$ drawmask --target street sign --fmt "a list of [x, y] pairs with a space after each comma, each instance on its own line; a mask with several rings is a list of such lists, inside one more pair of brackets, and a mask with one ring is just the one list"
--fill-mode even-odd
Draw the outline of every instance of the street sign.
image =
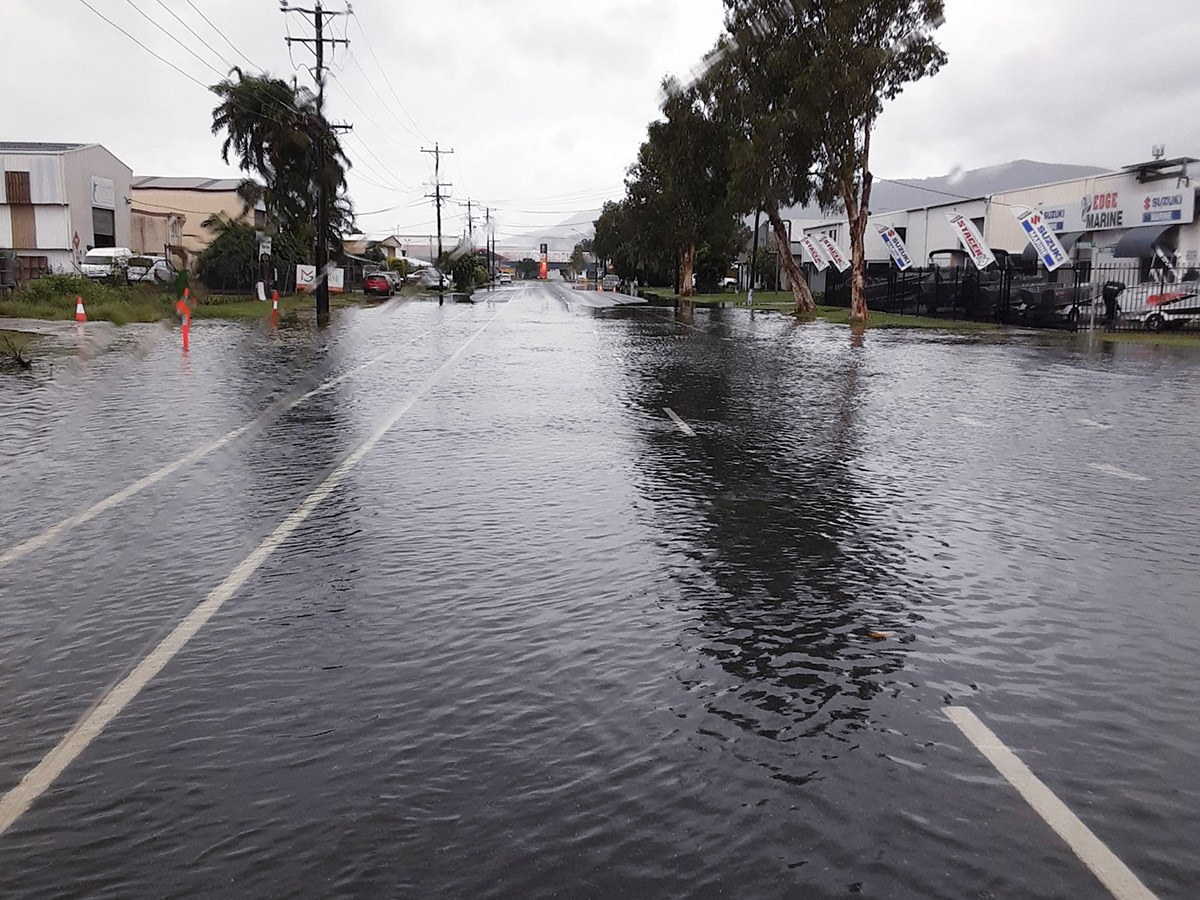
[[1034, 210], [1023, 206], [1012, 206], [1012, 211], [1026, 233], [1029, 241], [1048, 271], [1052, 272], [1067, 263], [1069, 259], [1062, 245], [1041, 214]]
[[72, 243], [75, 250], [78, 251], [80, 244], [80, 239], [77, 230], [74, 234]]
[[267, 256], [271, 256], [272, 252], [272, 238], [269, 236], [264, 236], [260, 235], [258, 243], [259, 248], [258, 253], [259, 257]]
[[846, 258], [841, 248], [832, 238], [827, 235], [820, 235], [817, 240], [831, 262], [840, 272], [844, 272], [850, 267], [850, 263]]
[[913, 261], [901, 237], [893, 227], [880, 225], [878, 229], [881, 238], [900, 271], [905, 271], [913, 266]]
[[829, 266], [829, 261], [815, 241], [809, 235], [804, 235], [799, 242], [804, 251], [807, 253], [811, 261], [818, 271], [822, 271]]
[[945, 213], [946, 217], [954, 228], [960, 242], [975, 265], [981, 271], [996, 262], [996, 258], [971, 220], [959, 214]]

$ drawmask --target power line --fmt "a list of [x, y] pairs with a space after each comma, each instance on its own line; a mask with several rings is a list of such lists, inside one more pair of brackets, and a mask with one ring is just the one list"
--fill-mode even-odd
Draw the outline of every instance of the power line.
[[419, 134], [411, 132], [417, 138], [430, 141], [410, 114], [392, 85], [386, 71], [383, 67], [375, 53], [367, 35], [356, 13], [354, 17], [356, 26], [359, 30], [363, 41], [380, 71], [390, 91], [401, 109]]
[[195, 4], [192, 0], [185, 0], [188, 4], [233, 50], [254, 68], [258, 68], [261, 73], [264, 70], [256, 64], [245, 54], [236, 47], [220, 28], [217, 27]]
[[194, 51], [134, 3], [133, 0], [125, 0], [125, 2], [156, 28], [168, 37], [220, 78], [225, 77], [222, 73], [201, 57]]
[[420, 140], [420, 136], [406, 125], [400, 119], [392, 109], [390, 104], [384, 99], [365, 72], [358, 60], [357, 56], [351, 53], [350, 58], [357, 68], [371, 90], [375, 95], [381, 104], [404, 130]]
[[86, 7], [111, 26], [115, 28], [147, 52], [208, 92], [210, 87], [194, 77], [150, 48], [123, 28], [101, 13], [86, 0], [79, 0], [80, 3]]
[[224, 63], [226, 67], [233, 68], [233, 64], [202, 37], [170, 7], [165, 2], [165, 0], [156, 0], [157, 3], [173, 17], [190, 33]]

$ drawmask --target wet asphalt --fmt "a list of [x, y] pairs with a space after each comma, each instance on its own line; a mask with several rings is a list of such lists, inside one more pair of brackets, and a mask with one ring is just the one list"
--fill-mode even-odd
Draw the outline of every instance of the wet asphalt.
[[0, 555], [150, 476], [152, 483], [0, 566], [0, 792], [9, 793], [183, 622], [314, 496], [320, 499], [0, 838], [0, 895], [26, 898], [707, 897], [1048, 898], [1109, 896], [1093, 875], [944, 715], [947, 705], [970, 707], [1161, 900], [1190, 898], [1200, 880], [1200, 557], [1199, 553], [1200, 354], [1184, 348], [1104, 344], [1077, 337], [851, 330], [770, 313], [607, 305], [558, 285], [516, 284], [466, 304], [407, 299], [340, 313], [332, 327], [199, 322], [185, 357], [177, 333], [155, 325], [65, 333], [43, 344], [32, 372], [0, 372]]

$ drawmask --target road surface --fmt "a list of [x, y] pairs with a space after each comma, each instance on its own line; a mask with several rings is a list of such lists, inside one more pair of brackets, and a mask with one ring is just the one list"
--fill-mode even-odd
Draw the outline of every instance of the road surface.
[[[698, 310], [690, 322], [661, 307], [596, 307], [563, 285], [515, 284], [468, 305], [402, 300], [341, 314], [329, 330], [200, 322], [184, 357], [176, 333], [150, 326], [61, 337], [32, 373], [0, 375], [0, 896], [30, 898], [557, 897], [1190, 898], [1200, 880], [1200, 554], [1196, 554], [1200, 371], [1194, 351], [1045, 338], [850, 330], [742, 310]], [[1095, 840], [1063, 840], [1063, 809]], [[1002, 775], [1007, 751], [1029, 774]], [[1039, 784], [1062, 809], [1038, 808]]]

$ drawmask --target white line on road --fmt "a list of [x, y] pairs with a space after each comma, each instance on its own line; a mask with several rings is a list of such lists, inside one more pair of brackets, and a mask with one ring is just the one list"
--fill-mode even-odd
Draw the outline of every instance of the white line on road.
[[696, 437], [696, 434], [690, 426], [669, 407], [662, 407], [663, 411], [668, 415], [684, 434], [690, 437]]
[[17, 785], [0, 799], [0, 835], [4, 834], [54, 782], [61, 774], [168, 663], [330, 494], [354, 467], [441, 378], [498, 316], [498, 311], [479, 329], [401, 405], [388, 418], [376, 431], [336, 468], [266, 538], [123, 679], [104, 696]]
[[1082, 419], [1077, 420], [1077, 424], [1081, 426], [1095, 428], [1101, 430], [1109, 430], [1114, 426], [1092, 419]]
[[1043, 819], [1070, 847], [1078, 857], [1096, 876], [1117, 900], [1158, 900], [1155, 896], [1138, 878], [1006, 745], [967, 707], [951, 707], [944, 709], [948, 717]]
[[[394, 347], [383, 353], [291, 400], [284, 399], [274, 404], [253, 420], [198, 448], [181, 458], [164, 466], [122, 489], [102, 499], [90, 507], [61, 521], [35, 536], [0, 554], [0, 569], [51, 542], [65, 532], [85, 523], [120, 504], [178, 471], [192, 464], [257, 427], [264, 425], [307, 400], [330, 390], [342, 382], [386, 358], [394, 351]], [[408, 340], [402, 344], [411, 344], [466, 314], [467, 310]]]
[[1148, 477], [1128, 471], [1112, 464], [1105, 464], [1089, 463], [1089, 467], [1096, 470], [1117, 478], [1131, 481], [1144, 482], [1149, 480]]

